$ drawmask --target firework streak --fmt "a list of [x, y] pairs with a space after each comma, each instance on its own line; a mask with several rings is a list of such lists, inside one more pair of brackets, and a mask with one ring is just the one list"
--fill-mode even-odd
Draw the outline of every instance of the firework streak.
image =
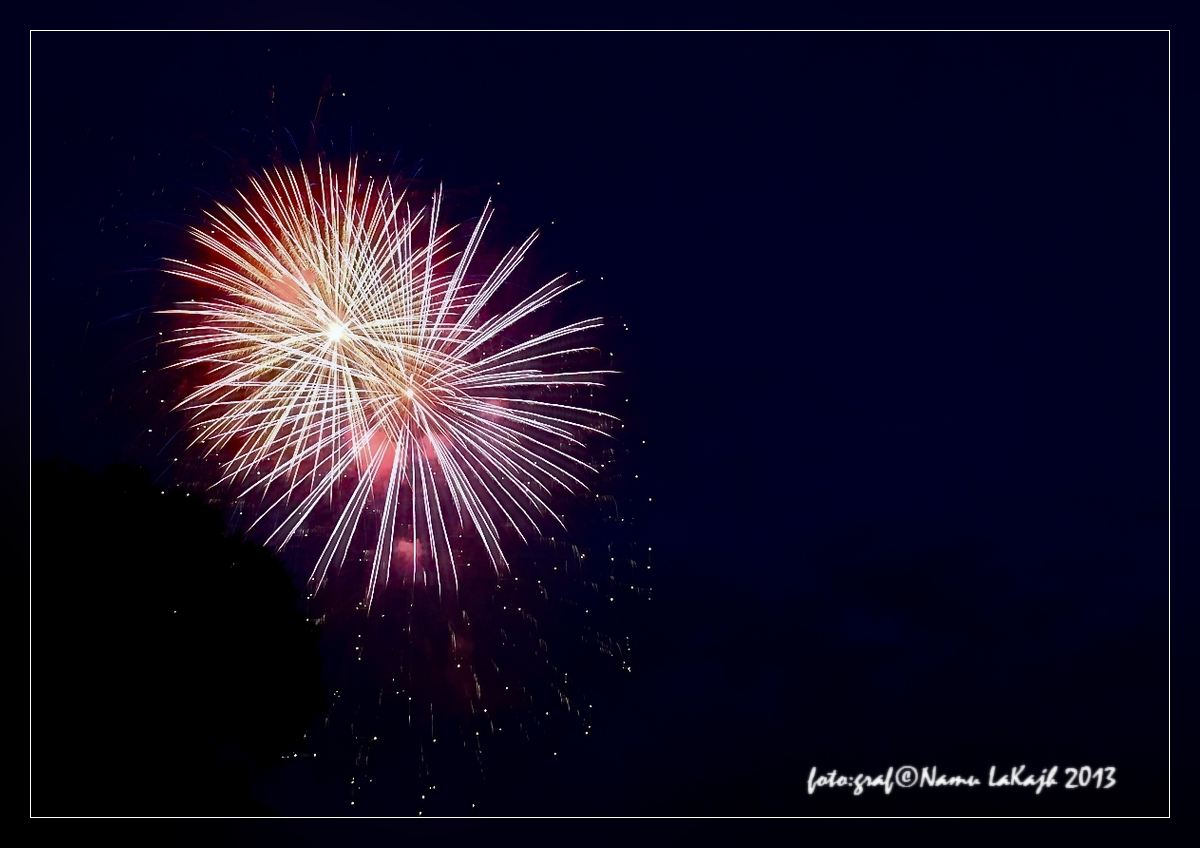
[[586, 489], [585, 440], [613, 419], [576, 400], [581, 387], [599, 386], [606, 371], [565, 369], [592, 348], [579, 345], [580, 335], [601, 325], [595, 318], [544, 332], [522, 332], [524, 321], [578, 283], [554, 279], [503, 309], [493, 301], [533, 243], [536, 232], [480, 275], [471, 266], [493, 211], [489, 202], [465, 239], [440, 223], [441, 192], [415, 210], [402, 187], [390, 179], [361, 179], [354, 161], [343, 174], [318, 163], [315, 177], [302, 167], [277, 170], [255, 180], [232, 206], [219, 205], [191, 235], [208, 255], [202, 263], [170, 259], [170, 273], [201, 285], [202, 297], [167, 311], [184, 321], [173, 339], [182, 353], [177, 366], [201, 366], [205, 377], [179, 406], [192, 415], [196, 444], [223, 463], [223, 481], [262, 495], [265, 516], [281, 515], [267, 542], [283, 547], [321, 502], [334, 502], [341, 509], [309, 579], [318, 590], [332, 565], [341, 566], [369, 502], [380, 517], [366, 597], [367, 608], [396, 566], [415, 582], [425, 568], [441, 592], [458, 586], [458, 566], [450, 538], [464, 531], [478, 538], [498, 575], [508, 569], [500, 531], [510, 527], [523, 539], [548, 517], [562, 523], [547, 503], [554, 491]]

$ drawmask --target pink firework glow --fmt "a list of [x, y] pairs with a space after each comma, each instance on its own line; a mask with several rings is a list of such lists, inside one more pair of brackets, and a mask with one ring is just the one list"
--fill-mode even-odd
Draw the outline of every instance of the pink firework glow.
[[585, 444], [614, 420], [579, 400], [602, 382], [605, 371], [569, 369], [595, 348], [580, 345], [581, 335], [600, 326], [600, 319], [583, 320], [547, 331], [529, 332], [527, 319], [577, 284], [556, 278], [501, 309], [495, 299], [534, 242], [536, 233], [480, 273], [473, 266], [493, 209], [489, 202], [472, 228], [443, 227], [440, 192], [415, 209], [402, 186], [392, 179], [362, 179], [354, 162], [340, 174], [319, 163], [314, 175], [301, 167], [277, 170], [253, 181], [235, 204], [217, 206], [191, 235], [206, 256], [200, 263], [172, 259], [169, 272], [199, 285], [201, 295], [168, 311], [182, 319], [173, 341], [182, 353], [176, 365], [199, 368], [201, 382], [180, 405], [192, 418], [195, 445], [222, 463], [223, 481], [262, 497], [263, 509], [256, 522], [276, 516], [268, 542], [283, 547], [322, 503], [337, 503], [338, 515], [309, 579], [319, 589], [332, 566], [343, 562], [365, 513], [379, 516], [366, 599], [367, 607], [395, 568], [416, 570], [426, 560], [440, 590], [458, 586], [458, 561], [451, 539], [464, 532], [479, 539], [496, 573], [508, 570], [501, 531], [525, 538], [548, 520], [562, 523], [549, 504], [555, 491], [581, 491], [591, 469]]

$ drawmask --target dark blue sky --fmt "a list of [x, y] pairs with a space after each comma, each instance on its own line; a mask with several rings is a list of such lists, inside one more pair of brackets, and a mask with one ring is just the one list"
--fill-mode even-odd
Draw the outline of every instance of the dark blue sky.
[[[302, 149], [323, 79], [334, 83], [321, 128], [332, 151], [379, 152], [471, 196], [494, 195], [514, 235], [542, 227], [541, 268], [576, 270], [586, 281], [571, 305], [630, 326], [615, 343], [621, 414], [647, 446], [631, 445], [656, 551], [656, 611], [645, 624], [638, 679], [607, 704], [597, 732], [606, 743], [587, 759], [587, 801], [553, 796], [545, 809], [590, 812], [784, 812], [941, 811], [926, 797], [821, 807], [803, 791], [809, 767], [876, 771], [910, 762], [985, 773], [988, 766], [1115, 765], [1124, 782], [1104, 799], [1111, 811], [1165, 813], [1167, 787], [1169, 179], [1168, 35], [1164, 33], [694, 34], [52, 34], [33, 36], [32, 453], [97, 464], [132, 450], [148, 413], [119, 397], [148, 336], [128, 315], [160, 297], [154, 259], [169, 248], [186, 198], [230, 179], [223, 157], [260, 155], [270, 134], [269, 91], [275, 89], [278, 122]], [[1053, 812], [1102, 809], [1062, 793], [994, 811]]]

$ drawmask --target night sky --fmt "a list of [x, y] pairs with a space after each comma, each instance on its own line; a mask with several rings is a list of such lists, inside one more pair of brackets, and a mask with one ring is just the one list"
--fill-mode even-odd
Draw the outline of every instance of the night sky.
[[[624, 607], [633, 670], [614, 682], [595, 674], [591, 726], [552, 767], [540, 747], [497, 755], [490, 766], [506, 789], [477, 792], [487, 814], [669, 815], [1166, 814], [1168, 810], [1169, 44], [1167, 33], [313, 33], [35, 33], [32, 38], [31, 449], [33, 461], [55, 458], [98, 469], [114, 459], [156, 467], [166, 457], [145, 429], [171, 424], [153, 401], [171, 381], [153, 347], [154, 310], [168, 304], [160, 257], [179, 254], [190, 215], [283, 152], [388, 158], [397, 173], [444, 185], [476, 210], [488, 196], [499, 205], [498, 243], [541, 230], [530, 279], [571, 272], [583, 280], [560, 314], [609, 319], [603, 342], [618, 371], [604, 403], [623, 420], [621, 495], [653, 555], [653, 600]], [[809, 772], [876, 775], [906, 765], [974, 776], [1058, 767], [1060, 784], [1036, 795], [1031, 788], [808, 790]], [[282, 815], [355, 815], [334, 766], [329, 773], [278, 770], [257, 784], [263, 804]], [[369, 813], [413, 815], [407, 788], [381, 777]], [[1068, 767], [1114, 767], [1116, 787], [1065, 790]], [[34, 538], [33, 585], [55, 557]], [[33, 621], [55, 616], [54, 600], [34, 591]], [[34, 683], [54, 658], [34, 651]], [[319, 127], [311, 121], [328, 78]]]

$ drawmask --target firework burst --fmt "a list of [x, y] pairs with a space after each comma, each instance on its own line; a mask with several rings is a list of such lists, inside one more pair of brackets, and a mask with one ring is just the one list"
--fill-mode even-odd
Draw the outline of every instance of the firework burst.
[[202, 297], [168, 311], [183, 318], [174, 340], [182, 354], [177, 364], [201, 368], [201, 383], [179, 405], [192, 416], [195, 443], [222, 462], [223, 480], [263, 499], [260, 517], [278, 516], [268, 543], [285, 546], [322, 502], [339, 504], [337, 518], [309, 579], [319, 589], [332, 565], [341, 565], [367, 509], [379, 518], [366, 597], [367, 607], [397, 567], [416, 579], [420, 568], [435, 576], [439, 592], [459, 584], [453, 537], [464, 532], [479, 538], [496, 573], [508, 570], [501, 529], [510, 528], [523, 539], [547, 521], [562, 522], [548, 504], [555, 491], [586, 489], [586, 441], [612, 418], [575, 399], [582, 388], [600, 385], [605, 371], [568, 369], [587, 350], [577, 340], [601, 322], [592, 318], [545, 332], [521, 333], [525, 321], [576, 284], [557, 277], [505, 309], [493, 302], [534, 241], [536, 232], [483, 273], [473, 271], [474, 261], [493, 211], [489, 201], [474, 227], [442, 227], [440, 192], [417, 207], [393, 179], [361, 179], [355, 162], [339, 173], [318, 162], [315, 174], [301, 168], [276, 170], [252, 181], [235, 205], [219, 205], [191, 235], [208, 256], [200, 263], [172, 259], [169, 273], [201, 285]]

